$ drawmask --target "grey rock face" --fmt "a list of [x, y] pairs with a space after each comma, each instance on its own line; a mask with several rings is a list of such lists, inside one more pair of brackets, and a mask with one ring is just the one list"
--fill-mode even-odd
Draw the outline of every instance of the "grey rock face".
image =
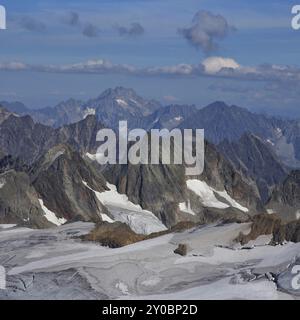
[[81, 158], [80, 154], [74, 151], [69, 147], [65, 145], [59, 145], [49, 150], [43, 157], [41, 157], [35, 164], [30, 171], [30, 175], [32, 184], [47, 208], [55, 213], [59, 217], [71, 221], [77, 220], [98, 222], [102, 220], [100, 214], [106, 212], [105, 208], [96, 197], [94, 192], [87, 188], [84, 183], [86, 183], [96, 191], [101, 192], [106, 191], [106, 181], [99, 172], [95, 170]]
[[221, 155], [213, 145], [207, 142], [205, 150], [205, 166], [203, 174], [202, 173], [201, 178], [205, 181], [211, 186], [219, 190], [225, 190], [237, 201], [241, 203], [247, 207], [250, 211], [255, 212], [263, 210], [263, 207], [256, 185], [252, 183], [249, 179], [236, 171], [232, 165]]
[[96, 135], [98, 131], [102, 126], [96, 119], [96, 117], [91, 115], [77, 123], [62, 127], [57, 129], [34, 122], [30, 116], [18, 117], [11, 115], [0, 125], [0, 149], [4, 155], [10, 155], [16, 158], [18, 158], [26, 164], [32, 164], [41, 156], [51, 148], [60, 143], [66, 143], [70, 145], [75, 149], [81, 152], [95, 151], [96, 147]]
[[294, 220], [299, 218], [300, 210], [300, 170], [293, 170], [286, 179], [275, 188], [273, 192], [269, 202], [268, 201], [267, 207], [275, 212], [280, 215], [282, 219], [289, 221]]
[[282, 164], [271, 147], [260, 138], [252, 134], [244, 134], [238, 142], [229, 142], [227, 139], [218, 145], [218, 150], [232, 163], [236, 170], [253, 180], [257, 184], [261, 198], [264, 203], [268, 200], [274, 187], [281, 182], [287, 176], [288, 171]]
[[10, 170], [0, 175], [0, 223], [8, 223], [21, 225], [36, 228], [50, 227], [53, 225], [47, 221], [41, 208], [38, 199], [38, 195], [37, 193], [30, 183], [29, 177], [26, 173]]
[[94, 115], [88, 115], [85, 119], [70, 125], [64, 126], [56, 130], [51, 142], [51, 144], [66, 143], [73, 147], [76, 150], [81, 153], [87, 153], [85, 152], [95, 153], [97, 148], [97, 142], [96, 140], [97, 132], [104, 127], [97, 119]]
[[22, 117], [17, 117], [11, 114], [0, 126], [0, 148], [4, 154], [11, 155], [16, 158], [19, 158], [23, 160], [27, 163], [30, 163], [38, 158], [45, 149], [48, 148], [49, 141], [49, 137], [53, 134], [53, 129], [49, 127], [39, 124], [34, 123], [32, 119], [28, 116]]
[[[0, 174], [0, 223], [10, 223], [37, 228], [51, 227], [55, 225], [46, 219], [44, 211], [41, 206], [40, 199], [45, 207], [56, 215], [57, 218], [63, 218], [68, 221], [77, 221], [75, 220], [101, 222], [101, 213], [106, 213], [107, 211], [97, 198], [95, 194], [90, 188], [101, 193], [106, 190], [106, 182], [101, 173], [83, 159], [80, 154], [67, 145], [57, 145], [49, 150], [35, 162], [32, 166], [18, 167], [18, 162], [11, 161], [4, 167], [2, 166], [4, 173]], [[11, 168], [6, 170], [8, 165], [12, 167], [16, 166], [20, 170], [18, 172]], [[0, 164], [4, 161], [1, 159]], [[89, 188], [84, 184], [88, 184]]]
[[0, 102], [0, 124], [8, 118], [12, 113], [5, 109], [1, 104]]
[[[205, 208], [194, 193], [187, 189], [186, 181], [189, 177], [185, 176], [185, 167], [182, 165], [121, 165], [109, 166], [102, 172], [109, 182], [117, 186], [118, 191], [127, 195], [131, 201], [142, 206], [142, 208], [152, 211], [163, 223], [169, 227], [174, 225], [181, 221], [189, 221], [206, 223], [223, 219], [236, 220], [247, 220], [247, 215], [235, 209], [231, 208], [227, 210], [220, 210], [213, 208]], [[207, 143], [205, 151], [205, 168], [202, 176], [190, 178], [203, 180], [210, 186], [218, 190], [222, 191], [226, 190], [235, 200], [249, 208], [249, 213], [251, 214], [263, 209], [258, 192], [254, 185], [249, 184], [247, 180], [234, 170], [234, 168], [221, 156], [214, 147]], [[190, 202], [192, 210], [196, 211], [196, 216], [189, 214], [184, 214], [179, 208], [179, 203]]]
[[144, 128], [148, 130], [153, 129], [168, 129], [170, 130], [179, 126], [184, 120], [188, 118], [192, 115], [197, 112], [197, 108], [192, 105], [169, 105], [171, 106], [162, 107], [158, 109], [153, 113], [145, 118], [141, 119], [141, 124], [140, 122], [139, 127]]

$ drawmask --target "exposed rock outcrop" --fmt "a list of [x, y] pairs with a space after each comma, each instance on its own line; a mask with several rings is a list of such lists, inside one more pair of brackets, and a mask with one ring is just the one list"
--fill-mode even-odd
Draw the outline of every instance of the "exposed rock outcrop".
[[286, 222], [292, 221], [300, 218], [300, 170], [293, 170], [286, 179], [275, 188], [269, 201], [267, 204], [267, 207], [270, 211], [275, 212]]
[[145, 235], [139, 235], [132, 231], [129, 226], [123, 223], [119, 222], [111, 223], [105, 222], [97, 224], [94, 230], [93, 230], [87, 235], [81, 238], [86, 241], [91, 241], [99, 243], [104, 246], [107, 246], [111, 248], [117, 248], [132, 244], [141, 241], [145, 239]]

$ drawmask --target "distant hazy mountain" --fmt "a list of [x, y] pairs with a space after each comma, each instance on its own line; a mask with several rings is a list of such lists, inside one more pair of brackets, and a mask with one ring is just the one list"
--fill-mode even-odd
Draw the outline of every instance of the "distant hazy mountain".
[[162, 106], [157, 101], [144, 99], [138, 95], [134, 90], [121, 87], [117, 87], [114, 89], [110, 89], [106, 90], [99, 96], [86, 102], [78, 100], [72, 99], [62, 102], [54, 107], [49, 107], [35, 110], [27, 108], [25, 105], [19, 102], [10, 103], [3, 101], [2, 105], [12, 112], [18, 113], [20, 115], [30, 115], [34, 121], [47, 125], [55, 127], [77, 122], [83, 119], [89, 115], [96, 115], [99, 121], [104, 125], [111, 128], [117, 128], [119, 120], [127, 120], [132, 127], [142, 118], [151, 114]]
[[196, 113], [197, 109], [194, 105], [171, 105], [163, 107], [158, 109], [150, 115], [141, 119], [140, 127], [147, 129], [163, 129], [165, 128], [170, 130], [178, 126], [184, 121], [192, 115]]
[[83, 101], [73, 99], [69, 99], [60, 103], [53, 108], [49, 107], [38, 110], [31, 113], [35, 121], [55, 127], [59, 127], [67, 124], [76, 122], [81, 120], [85, 117], [85, 112], [82, 107], [84, 103]]
[[123, 120], [127, 120], [129, 124], [129, 127], [133, 127], [144, 117], [148, 116], [162, 106], [159, 103], [153, 100], [146, 100], [137, 95], [134, 90], [121, 87], [116, 87], [118, 88], [105, 90], [98, 98], [89, 100], [84, 106], [84, 110], [88, 110], [94, 113], [102, 124], [110, 128], [118, 128], [119, 121]]
[[229, 142], [227, 139], [218, 145], [218, 149], [234, 166], [238, 170], [255, 181], [259, 189], [261, 197], [264, 202], [268, 200], [273, 187], [282, 181], [287, 176], [288, 171], [281, 163], [269, 144], [253, 134], [246, 133], [236, 142]]
[[217, 145], [226, 139], [230, 142], [239, 140], [244, 133], [251, 133], [258, 136], [270, 145], [280, 159], [286, 166], [295, 167], [300, 167], [300, 121], [295, 121], [278, 119], [274, 117], [267, 117], [263, 115], [252, 113], [246, 109], [235, 106], [229, 106], [222, 102], [216, 102], [198, 111], [180, 124], [180, 128], [201, 128], [205, 129], [205, 136], [207, 140]]
[[20, 115], [26, 115], [30, 113], [31, 111], [30, 109], [26, 107], [23, 103], [19, 102], [13, 102], [1, 101], [0, 104], [1, 105], [11, 112], [16, 113]]
[[53, 107], [48, 107], [40, 109], [30, 109], [20, 102], [7, 102], [3, 101], [2, 105], [10, 111], [15, 113], [21, 116], [30, 115], [34, 121], [46, 125], [55, 127], [59, 127], [63, 125], [79, 121], [83, 119], [86, 113], [82, 108], [84, 102], [79, 100], [69, 99], [69, 100], [62, 102], [57, 105]]
[[249, 132], [264, 138], [266, 139], [274, 136], [276, 128], [281, 127], [283, 125], [282, 121], [274, 118], [267, 118], [266, 116], [252, 113], [246, 109], [235, 106], [229, 106], [222, 102], [215, 102], [202, 109], [198, 110], [197, 113], [192, 115], [179, 126], [182, 128], [201, 128], [205, 129], [205, 135], [208, 140], [215, 144], [219, 143], [226, 139], [230, 141], [238, 140], [244, 133]]

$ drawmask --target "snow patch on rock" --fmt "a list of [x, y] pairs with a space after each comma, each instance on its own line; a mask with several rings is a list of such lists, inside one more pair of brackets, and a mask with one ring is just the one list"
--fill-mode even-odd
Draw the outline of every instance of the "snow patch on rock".
[[183, 117], [179, 116], [174, 118], [175, 121], [179, 121], [183, 120]]
[[225, 191], [215, 191], [215, 192], [227, 201], [228, 201], [231, 206], [240, 210], [240, 211], [247, 212], [249, 211], [248, 208], [244, 207], [241, 205], [235, 200], [224, 190]]
[[96, 161], [96, 154], [94, 154], [86, 153], [86, 155], [90, 160], [95, 161]]
[[114, 219], [113, 221], [108, 215], [102, 213], [101, 216], [103, 221], [105, 221], [109, 223], [114, 223]]
[[4, 186], [6, 182], [5, 179], [0, 179], [0, 188], [1, 190]]
[[[244, 212], [249, 212], [248, 208], [242, 206], [235, 200], [225, 191], [218, 191], [211, 187], [204, 181], [199, 180], [195, 179], [190, 179], [186, 182], [189, 190], [193, 191], [197, 195], [200, 197], [202, 204], [206, 207], [211, 207], [221, 209], [226, 209], [230, 207], [236, 208]], [[216, 194], [225, 199], [229, 203], [222, 202], [216, 198]]]
[[153, 233], [167, 230], [166, 226], [151, 212], [146, 210], [143, 210], [140, 205], [137, 205], [133, 203], [128, 199], [127, 195], [118, 193], [116, 186], [111, 184], [107, 183], [107, 187], [111, 190], [100, 193], [96, 191], [89, 187], [87, 183], [83, 181], [84, 185], [94, 192], [99, 201], [105, 206], [107, 207], [114, 220], [125, 223], [135, 232], [139, 234], [145, 234], [147, 235]]
[[200, 197], [202, 204], [206, 207], [211, 207], [215, 208], [224, 209], [229, 208], [229, 205], [218, 200], [216, 197], [214, 192], [215, 190], [209, 186], [206, 182], [194, 179], [190, 179], [188, 180], [187, 181], [187, 187], [197, 195]]
[[124, 106], [127, 107], [128, 105], [128, 104], [125, 100], [121, 99], [116, 99], [116, 101], [120, 106]]
[[86, 108], [83, 115], [83, 119], [84, 119], [88, 116], [90, 115], [94, 115], [96, 114], [96, 110], [93, 108], [88, 108], [90, 107]]
[[65, 224], [67, 221], [66, 219], [62, 218], [58, 218], [55, 213], [48, 209], [44, 204], [42, 199], [39, 199], [39, 202], [41, 207], [45, 214], [45, 218], [50, 222], [58, 226]]
[[195, 212], [191, 209], [190, 200], [189, 200], [186, 202], [179, 203], [179, 209], [183, 212], [193, 215], [195, 215]]

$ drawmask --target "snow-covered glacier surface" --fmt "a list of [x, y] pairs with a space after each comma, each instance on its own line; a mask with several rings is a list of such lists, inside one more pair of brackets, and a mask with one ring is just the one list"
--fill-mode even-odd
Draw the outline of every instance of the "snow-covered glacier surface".
[[[195, 228], [181, 233], [170, 234], [117, 249], [110, 249], [91, 242], [82, 242], [79, 236], [87, 233], [95, 226], [91, 223], [78, 222], [63, 225], [56, 228], [45, 230], [34, 230], [9, 226], [0, 229], [0, 265], [5, 267], [7, 274], [6, 280], [7, 286], [6, 290], [0, 290], [0, 299], [298, 299], [298, 295], [285, 289], [288, 279], [287, 274], [290, 267], [295, 264], [300, 254], [300, 244], [289, 243], [276, 247], [267, 245], [269, 237], [265, 235], [244, 248], [232, 242], [239, 232], [249, 232], [249, 224], [213, 225]], [[188, 255], [183, 257], [173, 252], [181, 242], [188, 245]]]
[[144, 234], [148, 235], [152, 233], [163, 231], [167, 230], [166, 226], [151, 212], [147, 210], [143, 210], [140, 205], [137, 205], [131, 202], [125, 194], [120, 194], [117, 190], [116, 186], [111, 184], [107, 183], [107, 187], [109, 190], [101, 193], [96, 191], [89, 187], [87, 183], [83, 180], [83, 184], [88, 188], [93, 191], [98, 199], [109, 211], [113, 219], [102, 213], [101, 214], [103, 220], [111, 223], [117, 221], [125, 223], [135, 232], [138, 234]]

